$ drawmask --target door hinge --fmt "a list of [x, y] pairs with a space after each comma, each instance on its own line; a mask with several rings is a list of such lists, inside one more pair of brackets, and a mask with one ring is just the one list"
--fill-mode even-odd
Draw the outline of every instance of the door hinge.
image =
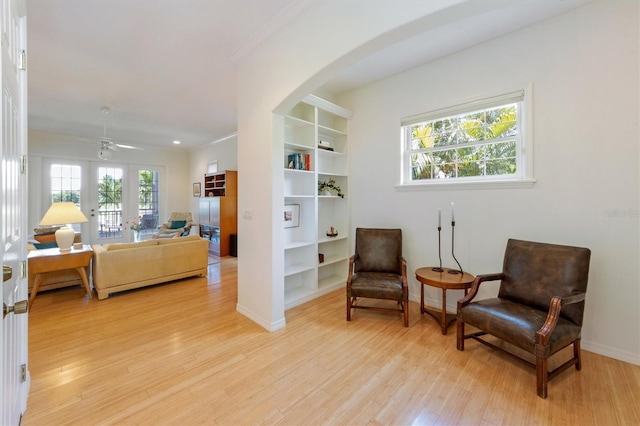
[[19, 53], [19, 69], [22, 70], [26, 70], [27, 68], [27, 63], [26, 50], [22, 49]]
[[21, 174], [26, 174], [27, 164], [27, 156], [25, 155], [23, 155], [21, 161], [21, 171], [20, 169]]
[[20, 369], [20, 382], [22, 383], [26, 382], [27, 378], [27, 373], [26, 364], [21, 364]]
[[25, 260], [21, 261], [21, 277], [19, 278], [23, 279], [27, 278], [27, 262], [28, 261]]

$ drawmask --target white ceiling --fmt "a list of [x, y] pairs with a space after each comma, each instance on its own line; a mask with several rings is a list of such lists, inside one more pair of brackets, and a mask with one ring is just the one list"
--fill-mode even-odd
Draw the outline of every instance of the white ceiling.
[[[182, 140], [182, 147], [189, 148], [218, 140], [236, 131], [236, 74], [233, 60], [249, 52], [313, 5], [314, 0], [28, 0], [28, 78], [29, 128], [89, 138], [103, 135], [102, 106], [110, 107], [106, 134], [119, 143], [169, 146], [173, 140]], [[426, 32], [384, 49], [349, 68], [326, 84], [323, 89], [335, 93], [347, 91], [525, 26], [583, 4], [585, 0], [485, 1], [476, 4], [492, 5], [489, 13], [462, 7], [460, 18], [445, 25], [437, 25]]]

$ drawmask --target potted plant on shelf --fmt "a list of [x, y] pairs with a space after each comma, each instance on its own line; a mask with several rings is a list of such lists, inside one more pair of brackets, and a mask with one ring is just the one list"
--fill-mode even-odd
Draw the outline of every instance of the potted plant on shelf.
[[344, 198], [344, 194], [341, 192], [341, 188], [336, 185], [335, 179], [330, 179], [327, 181], [318, 181], [318, 187], [319, 195], [331, 195], [332, 191], [335, 191], [337, 196]]

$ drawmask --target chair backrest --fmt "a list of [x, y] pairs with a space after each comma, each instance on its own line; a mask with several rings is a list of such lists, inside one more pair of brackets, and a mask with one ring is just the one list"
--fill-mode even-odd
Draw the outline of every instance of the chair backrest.
[[[583, 248], [509, 239], [507, 245], [504, 258], [503, 271], [505, 276], [500, 285], [498, 297], [507, 299], [543, 310], [548, 310], [552, 296], [566, 297], [571, 295], [575, 292], [586, 292], [588, 277], [591, 250]], [[560, 316], [582, 326], [584, 302], [563, 306]]]
[[364, 228], [356, 228], [356, 243], [355, 252], [357, 256], [355, 264], [354, 272], [384, 272], [401, 274], [402, 272], [400, 259], [402, 255], [402, 236], [401, 229], [386, 229]]
[[185, 220], [187, 224], [191, 224], [192, 222], [192, 216], [191, 212], [172, 212], [167, 222], [170, 223], [173, 221]]
[[144, 214], [142, 217], [141, 222], [142, 228], [140, 229], [155, 229], [157, 226], [158, 219], [158, 215], [156, 214]]

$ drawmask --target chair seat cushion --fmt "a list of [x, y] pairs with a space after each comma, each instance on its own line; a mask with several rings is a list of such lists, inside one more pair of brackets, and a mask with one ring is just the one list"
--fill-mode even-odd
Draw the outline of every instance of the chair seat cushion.
[[[474, 302], [462, 308], [458, 313], [458, 318], [464, 322], [514, 345], [530, 353], [535, 354], [536, 332], [543, 326], [547, 316], [547, 312], [502, 298], [494, 298]], [[561, 317], [552, 335], [548, 346], [541, 356], [547, 357], [570, 344], [581, 337], [581, 327]]]
[[362, 297], [403, 301], [403, 288], [401, 275], [391, 273], [379, 272], [359, 272], [353, 275], [351, 283], [351, 296], [356, 297]]

